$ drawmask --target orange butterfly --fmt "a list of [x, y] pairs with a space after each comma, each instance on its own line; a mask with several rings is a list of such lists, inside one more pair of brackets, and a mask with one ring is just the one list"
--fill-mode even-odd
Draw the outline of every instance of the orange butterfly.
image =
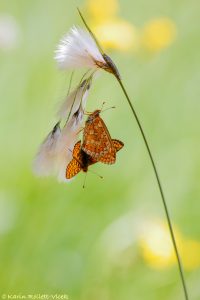
[[[66, 178], [69, 179], [70, 179], [76, 175], [82, 170], [83, 172], [87, 172], [89, 166], [98, 162], [93, 158], [82, 150], [81, 145], [81, 141], [78, 141], [75, 145], [72, 153], [73, 157], [69, 164], [67, 165], [66, 172]], [[113, 146], [115, 149], [115, 151], [119, 151], [123, 146], [123, 143], [117, 140], [114, 140], [113, 138], [112, 143], [113, 141]], [[108, 158], [109, 157], [104, 157], [105, 161], [105, 164]]]
[[85, 126], [83, 134], [83, 139], [82, 150], [95, 160], [99, 162], [105, 163], [108, 164], [114, 164], [116, 160], [116, 152], [120, 150], [124, 145], [121, 141], [114, 139], [112, 139], [108, 130], [104, 122], [100, 116], [99, 115], [101, 111], [102, 110], [96, 110], [91, 114], [90, 114], [85, 124]]
[[72, 153], [73, 157], [69, 164], [67, 165], [66, 172], [66, 178], [69, 179], [70, 179], [76, 175], [82, 170], [83, 172], [87, 172], [88, 171], [88, 167], [93, 164], [97, 162], [96, 161], [84, 152], [81, 148], [81, 141], [78, 141], [75, 145]]

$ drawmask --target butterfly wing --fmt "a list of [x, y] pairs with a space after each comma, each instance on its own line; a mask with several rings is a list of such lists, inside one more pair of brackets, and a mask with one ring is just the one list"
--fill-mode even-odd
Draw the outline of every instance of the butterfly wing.
[[123, 148], [124, 144], [124, 143], [116, 139], [112, 139], [113, 148], [110, 153], [108, 153], [104, 156], [99, 159], [100, 162], [107, 164], [114, 164], [116, 160], [116, 152], [117, 152], [121, 149]]
[[81, 145], [81, 141], [78, 141], [74, 146], [73, 153], [72, 151], [73, 158], [77, 159], [78, 161], [80, 159], [80, 155]]
[[124, 143], [116, 139], [112, 139], [112, 142], [114, 147], [116, 151], [117, 152], [123, 148], [124, 147]]
[[82, 168], [81, 165], [77, 160], [73, 158], [67, 166], [66, 171], [66, 179], [70, 179], [76, 175], [80, 172]]
[[101, 157], [100, 158], [98, 161], [106, 164], [114, 164], [116, 160], [116, 152], [114, 149], [112, 152], [108, 153], [105, 155]]
[[73, 158], [67, 166], [66, 171], [66, 178], [69, 179], [70, 179], [79, 173], [82, 169], [82, 160], [81, 145], [81, 141], [78, 141], [74, 146], [73, 153], [72, 151]]
[[111, 138], [106, 126], [102, 119], [98, 116], [94, 118], [92, 122], [86, 122], [86, 125], [84, 131], [82, 148], [84, 152], [85, 152], [92, 157], [97, 161], [102, 157], [106, 155], [109, 151], [110, 152], [113, 147]]

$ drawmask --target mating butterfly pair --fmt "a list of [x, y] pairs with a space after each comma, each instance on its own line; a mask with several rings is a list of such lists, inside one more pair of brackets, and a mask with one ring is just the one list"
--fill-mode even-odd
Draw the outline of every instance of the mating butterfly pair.
[[75, 144], [72, 155], [73, 155], [73, 158], [68, 165], [66, 171], [66, 178], [69, 179], [73, 177], [77, 174], [82, 170], [83, 172], [87, 172], [89, 166], [95, 163], [100, 162], [107, 164], [114, 164], [116, 160], [116, 153], [125, 145], [121, 141], [111, 138], [110, 134], [103, 120], [99, 115], [101, 111], [97, 110], [90, 114], [85, 124], [83, 135], [83, 143], [81, 147], [81, 141], [79, 141]]

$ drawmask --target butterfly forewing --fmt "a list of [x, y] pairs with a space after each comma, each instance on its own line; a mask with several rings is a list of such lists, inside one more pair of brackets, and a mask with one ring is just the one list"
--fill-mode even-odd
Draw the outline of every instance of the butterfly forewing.
[[80, 155], [81, 145], [81, 141], [78, 141], [75, 145], [72, 153], [73, 157], [74, 158], [78, 160], [80, 160]]
[[69, 179], [70, 179], [76, 175], [80, 172], [82, 168], [81, 169], [81, 164], [75, 159], [73, 158], [68, 165], [66, 171], [66, 178]]
[[107, 128], [104, 122], [99, 115], [95, 115], [95, 111], [90, 117], [90, 121], [87, 121], [85, 127], [83, 137], [83, 143], [82, 147], [83, 151], [95, 159], [99, 161], [101, 157], [104, 157], [107, 153], [111, 153], [113, 149], [113, 146], [111, 137]]

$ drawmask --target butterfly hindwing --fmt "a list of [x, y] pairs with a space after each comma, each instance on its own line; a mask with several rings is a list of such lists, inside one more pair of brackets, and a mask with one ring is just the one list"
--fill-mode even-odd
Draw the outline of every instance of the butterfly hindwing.
[[124, 143], [119, 140], [115, 139], [112, 139], [112, 142], [114, 147], [116, 151], [117, 152], [123, 148], [124, 144]]
[[109, 153], [108, 153], [100, 158], [99, 161], [100, 162], [107, 164], [114, 164], [116, 160], [116, 152], [115, 150], [113, 151]]
[[120, 141], [116, 139], [112, 139], [113, 148], [110, 153], [108, 153], [104, 156], [99, 159], [100, 162], [107, 164], [114, 164], [116, 160], [116, 152], [117, 152], [122, 149], [124, 145], [123, 142]]

